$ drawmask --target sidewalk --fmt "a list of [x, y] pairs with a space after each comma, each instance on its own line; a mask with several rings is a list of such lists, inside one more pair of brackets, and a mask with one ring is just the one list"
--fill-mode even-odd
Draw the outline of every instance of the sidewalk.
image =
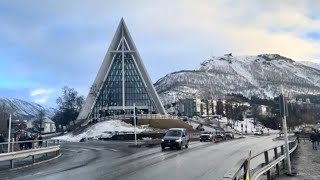
[[312, 143], [308, 141], [304, 142], [300, 142], [298, 146], [297, 151], [292, 160], [292, 163], [293, 171], [298, 173], [297, 174], [297, 175], [292, 177], [284, 175], [280, 175], [282, 176], [275, 178], [278, 180], [319, 180], [320, 178], [320, 144], [317, 151], [312, 149]]

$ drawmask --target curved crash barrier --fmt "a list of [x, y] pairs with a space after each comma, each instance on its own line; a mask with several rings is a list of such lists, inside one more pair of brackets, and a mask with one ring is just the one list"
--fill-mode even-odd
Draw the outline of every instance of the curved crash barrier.
[[14, 168], [14, 160], [20, 159], [28, 157], [32, 157], [32, 163], [35, 163], [35, 156], [37, 155], [44, 154], [48, 157], [48, 153], [54, 153], [57, 157], [60, 153], [60, 141], [58, 140], [34, 140], [30, 141], [21, 141], [6, 143], [0, 143], [0, 146], [4, 147], [5, 146], [9, 146], [8, 151], [9, 149], [9, 152], [3, 153], [0, 154], [0, 162], [5, 161], [10, 161], [11, 168]]
[[[239, 179], [250, 180], [255, 180], [260, 179], [261, 175], [262, 176], [265, 172], [268, 180], [271, 180], [271, 170], [274, 166], [276, 168], [276, 172], [279, 176], [280, 172], [280, 164], [282, 164], [282, 169], [285, 169], [285, 156], [284, 145], [281, 145], [264, 151], [252, 157], [250, 157], [250, 152], [248, 158], [241, 159], [239, 162], [224, 175], [224, 179], [239, 180]], [[250, 171], [250, 161], [256, 160], [262, 156], [264, 156], [264, 162], [263, 162], [254, 169]], [[296, 138], [295, 140], [289, 143], [289, 147], [290, 151], [289, 152], [291, 158], [291, 153], [295, 151], [297, 147], [298, 144]], [[273, 154], [273, 157], [269, 156]]]

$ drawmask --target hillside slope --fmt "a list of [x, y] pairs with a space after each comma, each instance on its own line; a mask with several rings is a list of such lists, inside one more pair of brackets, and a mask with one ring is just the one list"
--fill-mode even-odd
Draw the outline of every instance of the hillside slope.
[[44, 110], [46, 114], [48, 117], [52, 117], [54, 115], [55, 109], [51, 108], [44, 107], [38, 104], [32, 102], [28, 102], [23, 100], [11, 98], [0, 97], [0, 104], [4, 103], [8, 112], [14, 114], [15, 112], [15, 117], [20, 119], [24, 119], [28, 120], [37, 115], [40, 110]]
[[237, 94], [241, 94], [248, 98], [255, 96], [262, 98], [272, 98], [280, 94], [280, 85], [283, 85], [285, 92], [292, 94], [320, 94], [320, 70], [302, 64], [285, 57], [275, 54], [263, 54], [256, 56], [231, 56], [215, 57], [205, 61], [195, 70], [184, 70], [171, 73], [159, 79], [154, 85], [160, 96], [165, 103], [181, 98], [190, 97], [198, 97], [202, 98], [211, 97], [220, 97], [224, 95], [233, 93]]

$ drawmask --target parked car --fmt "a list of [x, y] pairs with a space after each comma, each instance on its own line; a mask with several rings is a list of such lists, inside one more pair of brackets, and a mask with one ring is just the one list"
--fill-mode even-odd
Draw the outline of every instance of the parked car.
[[214, 140], [216, 141], [220, 139], [221, 140], [225, 140], [225, 131], [222, 129], [218, 129], [216, 132], [216, 134]]
[[225, 133], [225, 137], [227, 138], [234, 139], [234, 131], [231, 130], [227, 130]]
[[258, 130], [256, 130], [255, 132], [254, 130], [254, 135], [262, 135], [262, 132]]
[[202, 132], [200, 136], [200, 142], [210, 140], [208, 141], [213, 141], [214, 137], [214, 136], [213, 132], [209, 131], [204, 131], [206, 132]]
[[161, 143], [161, 147], [163, 151], [166, 147], [175, 148], [173, 147], [180, 149], [178, 150], [182, 149], [183, 146], [185, 146], [185, 148], [188, 148], [188, 146], [190, 139], [189, 135], [186, 129], [184, 128], [170, 128], [166, 133], [163, 138]]

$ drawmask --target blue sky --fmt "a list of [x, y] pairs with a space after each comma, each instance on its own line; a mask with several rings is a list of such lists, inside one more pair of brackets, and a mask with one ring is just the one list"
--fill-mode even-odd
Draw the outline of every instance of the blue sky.
[[216, 1], [208, 0], [198, 1], [180, 0], [174, 1], [170, 0], [152, 1], [145, 0], [127, 1], [121, 0], [113, 1], [95, 0], [91, 1], [77, 0], [36, 1], [32, 0], [21, 1], [15, 0], [1, 0], [0, 8], [0, 96], [19, 98], [50, 106], [54, 106], [62, 86], [67, 85], [76, 89], [82, 94], [86, 96], [100, 65], [121, 18], [124, 18], [153, 82], [170, 72], [179, 70], [196, 68], [200, 63], [213, 55], [218, 56], [231, 52], [235, 55], [255, 55], [265, 53], [277, 53], [297, 60], [318, 62], [320, 45], [320, 20], [319, 1], [301, 1], [297, 0], [289, 1], [278, 1], [274, 0], [266, 1], [243, 0], [237, 1]]

